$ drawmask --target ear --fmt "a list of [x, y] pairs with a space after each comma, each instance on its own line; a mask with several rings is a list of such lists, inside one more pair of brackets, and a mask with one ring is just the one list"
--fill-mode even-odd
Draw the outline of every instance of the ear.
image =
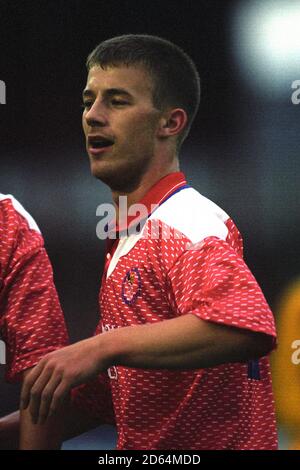
[[186, 111], [181, 108], [177, 108], [166, 111], [160, 119], [160, 124], [157, 132], [158, 137], [163, 138], [172, 137], [170, 136], [175, 136], [181, 133], [186, 126], [188, 120]]

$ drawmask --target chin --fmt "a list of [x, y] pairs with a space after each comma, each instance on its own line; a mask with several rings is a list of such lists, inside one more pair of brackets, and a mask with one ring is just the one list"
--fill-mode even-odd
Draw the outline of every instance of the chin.
[[93, 176], [101, 181], [108, 186], [109, 186], [112, 191], [127, 193], [134, 191], [138, 186], [143, 175], [138, 172], [133, 168], [124, 168], [124, 166], [117, 168], [112, 168], [107, 166], [101, 165], [91, 165], [91, 172]]
[[108, 159], [90, 160], [92, 175], [107, 185], [113, 191], [127, 193], [134, 191], [139, 185], [151, 162], [151, 158], [138, 159], [115, 158], [113, 159]]

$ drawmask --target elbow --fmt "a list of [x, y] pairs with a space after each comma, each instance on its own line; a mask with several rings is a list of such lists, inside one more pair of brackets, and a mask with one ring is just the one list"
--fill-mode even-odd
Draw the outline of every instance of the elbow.
[[275, 341], [274, 337], [263, 333], [249, 332], [246, 337], [244, 343], [241, 348], [243, 359], [241, 362], [258, 359], [262, 357], [267, 356], [273, 350], [275, 345]]
[[256, 333], [253, 342], [253, 353], [256, 355], [252, 358], [257, 359], [267, 355], [271, 353], [272, 350], [274, 349], [275, 341], [274, 337], [263, 333]]

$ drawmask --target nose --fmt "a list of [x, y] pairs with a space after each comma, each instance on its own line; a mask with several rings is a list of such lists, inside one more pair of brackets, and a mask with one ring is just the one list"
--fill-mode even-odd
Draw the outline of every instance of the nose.
[[87, 110], [84, 117], [88, 126], [93, 127], [102, 127], [107, 125], [108, 124], [108, 120], [106, 112], [105, 107], [102, 103], [96, 100], [92, 105], [89, 110]]

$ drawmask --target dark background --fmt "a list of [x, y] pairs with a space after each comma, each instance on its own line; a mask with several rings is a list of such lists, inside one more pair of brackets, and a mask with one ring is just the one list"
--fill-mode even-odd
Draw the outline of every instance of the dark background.
[[[7, 104], [0, 107], [0, 193], [12, 193], [32, 214], [41, 228], [54, 269], [55, 279], [72, 340], [90, 336], [97, 321], [97, 295], [102, 268], [104, 243], [96, 238], [96, 206], [111, 199], [109, 190], [90, 176], [81, 127], [81, 94], [86, 78], [85, 60], [88, 54], [100, 41], [113, 36], [128, 33], [146, 33], [162, 36], [178, 44], [195, 60], [202, 80], [202, 98], [199, 112], [190, 135], [182, 148], [181, 167], [194, 187], [218, 204], [233, 218], [244, 237], [246, 261], [258, 280], [270, 304], [275, 311], [280, 292], [299, 272], [300, 251], [298, 247], [299, 234], [299, 129], [300, 107], [291, 105], [291, 80], [300, 79], [300, 75], [292, 77], [282, 97], [263, 96], [248, 85], [239, 68], [234, 51], [236, 39], [232, 18], [243, 1], [199, 0], [145, 2], [105, 0], [5, 1], [0, 2], [0, 79], [6, 82]], [[3, 378], [4, 367], [0, 366], [0, 414], [17, 407], [17, 386], [5, 384]]]

